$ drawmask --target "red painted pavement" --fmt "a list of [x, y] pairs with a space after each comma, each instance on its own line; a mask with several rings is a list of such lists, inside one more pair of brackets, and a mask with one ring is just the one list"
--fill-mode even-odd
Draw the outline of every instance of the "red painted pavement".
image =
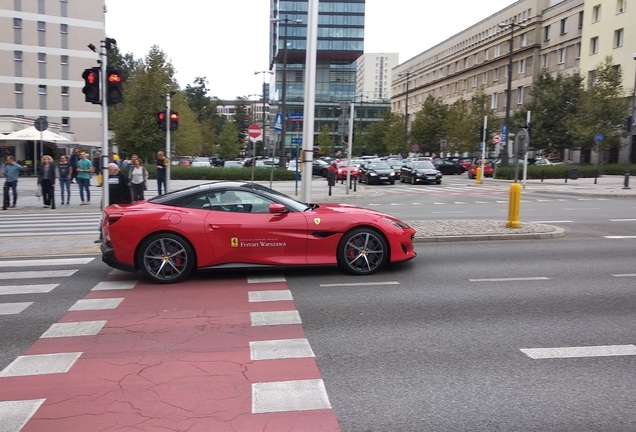
[[248, 303], [248, 291], [287, 289], [286, 283], [247, 284], [245, 278], [209, 279], [165, 286], [150, 285], [140, 281], [133, 290], [92, 291], [85, 299], [121, 297], [125, 299], [116, 310], [68, 312], [60, 322], [107, 320], [107, 324], [98, 335], [38, 340], [24, 355], [70, 352], [84, 352], [68, 373], [25, 377], [3, 378], [0, 384], [0, 401], [47, 398], [45, 402], [22, 430], [26, 432], [159, 431], [226, 432], [341, 431], [333, 410], [321, 410], [258, 414], [251, 414], [251, 383], [321, 378], [314, 358], [250, 361], [249, 341], [305, 338], [301, 325], [251, 327], [249, 312], [296, 310], [293, 301]]

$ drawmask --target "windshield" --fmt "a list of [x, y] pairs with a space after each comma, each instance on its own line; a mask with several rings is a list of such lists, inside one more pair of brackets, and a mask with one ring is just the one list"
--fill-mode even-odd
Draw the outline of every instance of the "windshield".
[[413, 164], [414, 168], [419, 169], [436, 169], [434, 166], [431, 162], [423, 161], [414, 161]]
[[377, 170], [378, 169], [390, 169], [389, 165], [385, 162], [375, 162], [369, 164], [369, 169]]

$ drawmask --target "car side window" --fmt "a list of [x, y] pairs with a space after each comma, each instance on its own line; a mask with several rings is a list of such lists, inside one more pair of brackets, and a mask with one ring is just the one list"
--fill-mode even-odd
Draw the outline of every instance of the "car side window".
[[211, 210], [215, 211], [258, 214], [269, 214], [269, 205], [274, 202], [250, 191], [242, 191], [228, 190], [215, 193], [210, 199], [212, 204]]
[[207, 195], [205, 194], [201, 194], [199, 195], [187, 197], [180, 203], [178, 207], [194, 209], [210, 209], [211, 205]]

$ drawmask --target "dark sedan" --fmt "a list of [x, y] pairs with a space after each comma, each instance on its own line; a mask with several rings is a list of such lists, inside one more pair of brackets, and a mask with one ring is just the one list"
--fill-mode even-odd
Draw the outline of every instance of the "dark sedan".
[[396, 175], [395, 171], [386, 161], [370, 161], [362, 164], [359, 169], [358, 179], [360, 183], [375, 184], [386, 183], [395, 184]]
[[455, 162], [449, 160], [441, 159], [434, 159], [433, 164], [437, 170], [438, 170], [444, 175], [459, 175], [466, 171], [462, 166]]
[[418, 182], [432, 183], [441, 184], [442, 178], [442, 173], [438, 170], [435, 167], [431, 162], [425, 161], [407, 161], [402, 167], [400, 171], [400, 182], [409, 182], [414, 185]]

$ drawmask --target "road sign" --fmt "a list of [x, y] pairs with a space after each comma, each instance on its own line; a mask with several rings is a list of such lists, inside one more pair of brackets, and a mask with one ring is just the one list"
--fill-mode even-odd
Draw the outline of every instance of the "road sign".
[[596, 143], [599, 144], [604, 141], [604, 136], [600, 133], [598, 133], [594, 138]]
[[420, 149], [419, 145], [415, 144], [412, 147], [412, 151], [414, 152], [418, 152]]
[[299, 121], [303, 121], [304, 119], [304, 114], [302, 113], [290, 113], [288, 114], [287, 115], [287, 120], [291, 122]]
[[249, 126], [248, 130], [248, 134], [251, 140], [254, 141], [258, 140], [261, 137], [262, 133], [262, 128], [255, 124], [253, 124]]
[[502, 140], [502, 135], [498, 133], [493, 135], [493, 139], [492, 140], [493, 144], [500, 144]]
[[275, 131], [280, 133], [282, 130], [283, 119], [282, 114], [278, 113], [275, 118], [274, 127], [274, 129]]
[[292, 144], [297, 145], [301, 145], [302, 143], [302, 138], [292, 138], [291, 141]]
[[48, 122], [44, 117], [40, 117], [36, 119], [34, 123], [34, 127], [39, 131], [41, 132], [44, 131], [48, 128]]

